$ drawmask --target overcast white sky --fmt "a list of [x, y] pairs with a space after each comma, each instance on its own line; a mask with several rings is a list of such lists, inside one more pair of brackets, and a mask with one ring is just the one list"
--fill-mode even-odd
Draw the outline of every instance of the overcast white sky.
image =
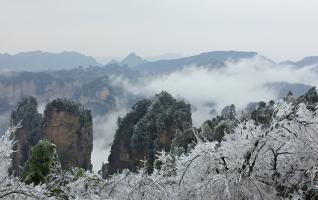
[[304, 56], [313, 55], [318, 55], [318, 0], [312, 0], [0, 0], [0, 53], [8, 52], [13, 53], [24, 51], [36, 50], [53, 51], [53, 52], [75, 50], [91, 56], [107, 56], [122, 57], [133, 51], [145, 57], [159, 55], [165, 53], [180, 53], [186, 55], [215, 50], [234, 50], [255, 51], [275, 60], [298, 59]]

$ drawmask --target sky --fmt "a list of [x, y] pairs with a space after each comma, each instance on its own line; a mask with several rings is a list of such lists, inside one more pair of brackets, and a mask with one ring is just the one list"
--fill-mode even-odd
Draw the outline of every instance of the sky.
[[67, 51], [76, 51], [92, 56], [123, 57], [131, 52], [135, 52], [143, 57], [154, 56], [167, 53], [178, 53], [184, 55], [190, 55], [208, 51], [225, 50], [255, 51], [276, 61], [287, 60], [297, 60], [305, 56], [318, 55], [318, 11], [318, 0], [158, 0], [30, 0], [26, 1], [16, 0], [0, 0], [0, 53], [9, 53], [13, 54], [24, 51], [31, 51], [38, 50], [54, 52]]

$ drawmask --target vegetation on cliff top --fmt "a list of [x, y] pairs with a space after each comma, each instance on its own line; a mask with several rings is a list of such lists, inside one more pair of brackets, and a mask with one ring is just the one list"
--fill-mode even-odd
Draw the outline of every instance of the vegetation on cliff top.
[[69, 99], [63, 99], [59, 98], [57, 99], [56, 99], [47, 104], [45, 109], [44, 114], [46, 116], [50, 116], [50, 114], [52, 111], [61, 112], [68, 112], [76, 116], [79, 116], [81, 123], [82, 126], [91, 125], [92, 120], [91, 111], [87, 109], [81, 104], [73, 101]]
[[43, 120], [43, 119], [42, 115], [38, 112], [38, 107], [37, 100], [33, 97], [27, 97], [18, 102], [18, 105], [16, 110], [12, 112], [11, 117], [11, 126], [15, 126], [22, 122], [22, 126], [27, 128], [30, 136], [29, 141], [32, 146], [36, 145], [39, 140], [40, 131]]
[[161, 150], [170, 151], [173, 138], [174, 138], [177, 131], [182, 132], [186, 129], [191, 128], [192, 125], [190, 105], [185, 103], [182, 101], [178, 101], [166, 92], [161, 92], [151, 99], [140, 100], [133, 108], [131, 112], [127, 114], [124, 118], [118, 120], [118, 128], [116, 132], [114, 141], [111, 149], [111, 153], [108, 159], [109, 161], [109, 166], [107, 174], [112, 174], [123, 169], [127, 168], [134, 171], [143, 164], [139, 161], [143, 159], [147, 160], [147, 166], [148, 172], [153, 172], [153, 164], [156, 158], [156, 152]]

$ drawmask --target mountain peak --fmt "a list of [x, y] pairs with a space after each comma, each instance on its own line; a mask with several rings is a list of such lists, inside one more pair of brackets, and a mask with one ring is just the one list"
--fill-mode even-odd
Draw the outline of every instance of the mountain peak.
[[81, 66], [87, 67], [91, 65], [93, 66], [97, 66], [99, 65], [93, 57], [84, 55], [80, 53], [73, 51], [66, 51], [57, 53], [53, 52], [35, 51], [31, 51], [29, 52], [21, 52], [13, 55], [7, 54], [0, 54], [0, 62], [1, 70], [36, 70], [34, 71], [41, 70], [51, 70], [68, 69], [72, 69]]
[[134, 67], [144, 63], [146, 62], [143, 58], [137, 55], [133, 52], [131, 53], [120, 62], [121, 65], [126, 65], [130, 67]]

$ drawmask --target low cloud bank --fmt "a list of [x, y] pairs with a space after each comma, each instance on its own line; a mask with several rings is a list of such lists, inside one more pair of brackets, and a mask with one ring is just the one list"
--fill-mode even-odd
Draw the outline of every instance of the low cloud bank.
[[[133, 94], [148, 97], [152, 96], [159, 92], [164, 90], [170, 93], [178, 99], [182, 99], [191, 104], [192, 108], [192, 117], [194, 126], [200, 126], [205, 120], [210, 119], [217, 114], [219, 114], [222, 108], [230, 104], [235, 104], [238, 109], [242, 109], [250, 102], [277, 100], [279, 95], [276, 90], [266, 87], [267, 83], [279, 82], [300, 83], [314, 86], [318, 85], [317, 74], [313, 66], [298, 68], [288, 65], [279, 65], [271, 62], [261, 57], [257, 56], [252, 59], [248, 59], [237, 62], [227, 62], [225, 67], [214, 69], [192, 66], [187, 67], [182, 70], [165, 75], [146, 78], [137, 84], [133, 84], [126, 80], [119, 78], [113, 82], [119, 84]], [[103, 117], [98, 117], [94, 119], [94, 148], [92, 156], [92, 161], [94, 165], [94, 170], [100, 170], [102, 162], [106, 162], [117, 126], [116, 124], [118, 116], [123, 116], [127, 113], [128, 109], [123, 109], [118, 112], [112, 113]]]
[[297, 68], [289, 65], [279, 65], [271, 62], [261, 57], [257, 56], [252, 59], [245, 59], [238, 62], [227, 62], [225, 67], [215, 69], [211, 69], [203, 67], [190, 66], [180, 71], [174, 72], [170, 74], [156, 77], [148, 78], [141, 84], [136, 85], [126, 84], [126, 88], [133, 93], [146, 96], [151, 96], [163, 90], [167, 91], [177, 98], [183, 99], [188, 102], [193, 106], [193, 117], [194, 125], [198, 126], [205, 120], [211, 118], [213, 115], [212, 109], [219, 113], [224, 106], [231, 104], [235, 104], [240, 109], [244, 108], [249, 102], [261, 101], [268, 101], [272, 99], [277, 99], [278, 95], [276, 91], [265, 86], [266, 83], [279, 82], [285, 81], [291, 83], [302, 83], [310, 85], [317, 85], [317, 75], [314, 71], [314, 67], [310, 66], [301, 68]]
[[107, 163], [108, 161], [108, 157], [110, 153], [110, 150], [117, 127], [117, 121], [118, 117], [123, 117], [128, 111], [125, 109], [124, 109], [108, 114], [104, 116], [98, 116], [93, 118], [94, 135], [93, 146], [93, 150], [91, 159], [93, 166], [93, 170], [97, 172], [101, 169], [102, 165], [102, 163]]

